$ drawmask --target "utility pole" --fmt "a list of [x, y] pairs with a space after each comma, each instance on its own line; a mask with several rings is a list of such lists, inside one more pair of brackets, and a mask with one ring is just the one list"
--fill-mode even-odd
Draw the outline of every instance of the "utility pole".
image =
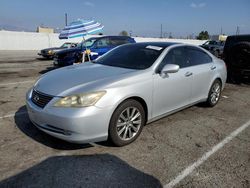
[[65, 13], [65, 26], [69, 25], [67, 24], [68, 20], [67, 21], [68, 17], [67, 19], [67, 13]]
[[237, 26], [236, 33], [236, 35], [239, 35], [240, 34], [240, 30], [239, 26]]
[[222, 36], [223, 33], [222, 26], [221, 29], [220, 33]]
[[174, 37], [172, 37], [172, 32], [169, 32], [169, 37], [170, 39]]
[[161, 26], [161, 31], [160, 38], [162, 38], [162, 23]]

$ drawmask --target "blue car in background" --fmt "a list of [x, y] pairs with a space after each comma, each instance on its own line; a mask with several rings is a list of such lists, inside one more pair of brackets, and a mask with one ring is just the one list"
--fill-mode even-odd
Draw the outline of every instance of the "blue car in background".
[[135, 41], [133, 38], [126, 36], [103, 36], [101, 37], [93, 37], [88, 39], [83, 42], [78, 44], [77, 47], [69, 49], [63, 50], [55, 54], [54, 59], [54, 65], [58, 67], [66, 66], [71, 65], [75, 63], [83, 62], [82, 60], [87, 61], [90, 59], [91, 61], [104, 54], [115, 47], [116, 47], [123, 44], [131, 43], [135, 43]]

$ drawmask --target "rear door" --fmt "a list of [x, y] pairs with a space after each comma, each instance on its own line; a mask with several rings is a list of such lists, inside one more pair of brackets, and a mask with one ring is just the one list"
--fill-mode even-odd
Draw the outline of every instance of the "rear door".
[[94, 46], [91, 50], [91, 52], [97, 53], [99, 57], [100, 56], [104, 54], [109, 51], [112, 47], [110, 43], [110, 39], [107, 37], [108, 38], [103, 38], [99, 39], [95, 42]]
[[193, 74], [193, 81], [192, 88], [191, 101], [192, 103], [207, 98], [210, 87], [211, 80], [213, 77], [213, 73], [216, 69], [215, 65], [212, 61], [212, 59], [207, 53], [200, 49], [196, 47], [192, 47], [188, 46], [186, 47], [187, 51], [187, 56], [189, 64], [190, 62], [191, 67], [191, 71]]

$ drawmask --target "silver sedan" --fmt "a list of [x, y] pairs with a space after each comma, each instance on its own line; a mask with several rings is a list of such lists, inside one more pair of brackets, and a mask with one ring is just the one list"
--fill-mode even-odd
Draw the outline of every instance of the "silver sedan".
[[70, 142], [79, 143], [83, 143], [103, 141], [109, 139], [117, 146], [122, 146], [133, 142], [140, 134], [145, 124], [156, 120], [170, 114], [195, 104], [204, 102], [209, 106], [215, 106], [218, 102], [223, 88], [225, 84], [227, 74], [224, 62], [200, 47], [190, 45], [173, 43], [138, 43], [124, 45], [117, 47], [95, 61], [58, 69], [43, 75], [27, 93], [26, 100], [29, 117], [33, 124], [43, 131], [53, 136]]

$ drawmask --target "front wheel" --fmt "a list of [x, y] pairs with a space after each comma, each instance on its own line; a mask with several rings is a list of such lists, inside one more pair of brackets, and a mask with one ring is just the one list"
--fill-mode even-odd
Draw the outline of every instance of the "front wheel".
[[117, 146], [123, 146], [129, 144], [135, 140], [137, 139], [141, 132], [146, 121], [145, 118], [145, 112], [143, 106], [138, 101], [131, 99], [129, 99], [120, 104], [113, 114], [111, 118], [110, 124], [109, 127], [109, 137], [113, 143]]
[[215, 80], [212, 85], [209, 92], [207, 102], [206, 102], [208, 106], [212, 107], [216, 105], [217, 104], [219, 100], [221, 95], [222, 85], [220, 81], [219, 80]]

